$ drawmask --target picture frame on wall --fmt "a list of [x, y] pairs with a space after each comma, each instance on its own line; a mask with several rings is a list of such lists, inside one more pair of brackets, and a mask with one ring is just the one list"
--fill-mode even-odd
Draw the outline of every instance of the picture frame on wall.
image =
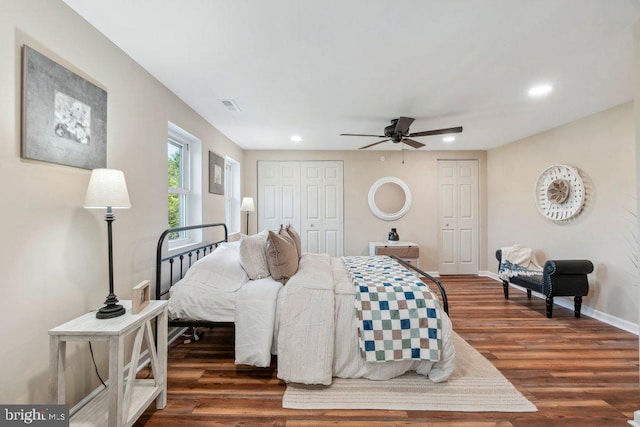
[[221, 157], [214, 153], [209, 150], [209, 193], [215, 194], [224, 195], [224, 190], [225, 160]]
[[22, 137], [21, 156], [26, 159], [30, 159], [87, 169], [106, 168], [107, 120], [107, 92], [28, 46], [26, 44], [23, 48], [22, 115]]

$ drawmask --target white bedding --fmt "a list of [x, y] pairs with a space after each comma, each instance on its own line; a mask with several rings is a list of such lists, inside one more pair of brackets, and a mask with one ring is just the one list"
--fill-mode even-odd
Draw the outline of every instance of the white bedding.
[[335, 311], [336, 315], [335, 336], [335, 353], [333, 365], [333, 376], [343, 378], [365, 378], [375, 380], [384, 380], [396, 377], [408, 371], [415, 371], [420, 374], [428, 376], [433, 382], [440, 382], [445, 380], [453, 373], [455, 350], [451, 342], [452, 324], [446, 313], [442, 313], [443, 349], [440, 362], [434, 363], [427, 361], [401, 361], [366, 363], [361, 355], [357, 326], [357, 317], [354, 309], [355, 303], [355, 289], [341, 259], [332, 257], [331, 262], [335, 285]]
[[217, 248], [213, 252], [194, 263], [185, 275], [183, 279], [171, 287], [168, 307], [170, 318], [175, 319], [204, 320], [218, 322], [233, 322], [238, 291], [250, 280], [239, 263], [237, 245], [226, 244]]
[[170, 289], [169, 314], [171, 319], [196, 320], [203, 320], [215, 322], [236, 322], [235, 354], [237, 363], [265, 367], [270, 365], [272, 348], [276, 348], [274, 333], [276, 326], [277, 300], [282, 284], [269, 277], [253, 280], [249, 279], [241, 264], [238, 245], [231, 243], [220, 246], [210, 254], [197, 261], [187, 272], [184, 277]]
[[213, 289], [208, 289], [192, 283], [180, 281], [170, 289], [169, 309], [170, 317], [174, 319], [204, 320], [215, 322], [233, 322], [235, 319], [235, 313], [236, 301], [238, 292], [230, 292], [220, 291]]
[[283, 285], [269, 277], [261, 279], [253, 280], [244, 285], [237, 293], [235, 320], [235, 363], [264, 367], [270, 366], [272, 349], [275, 326], [278, 295]]
[[443, 312], [443, 348], [441, 360], [434, 363], [427, 361], [402, 361], [365, 363], [360, 353], [354, 305], [355, 291], [341, 260], [320, 254], [303, 254], [298, 272], [285, 286], [278, 339], [278, 377], [286, 381], [309, 384], [331, 384], [333, 377], [385, 380], [413, 370], [422, 375], [427, 375], [434, 383], [446, 380], [454, 372], [455, 350], [452, 343], [451, 322], [447, 315]]
[[271, 354], [278, 353], [278, 377], [289, 382], [330, 385], [333, 377], [385, 380], [412, 370], [437, 382], [446, 380], [453, 372], [455, 351], [452, 344], [451, 321], [443, 312], [442, 323], [443, 348], [441, 360], [434, 363], [427, 361], [403, 361], [364, 363], [360, 351], [355, 309], [355, 289], [341, 259], [322, 254], [305, 253], [301, 258], [298, 271], [284, 286], [270, 277], [250, 281], [240, 266], [237, 248], [221, 247], [194, 264], [182, 280], [171, 288], [169, 308], [171, 318], [175, 318], [221, 322], [235, 322], [235, 349], [236, 363], [265, 367], [271, 364]]

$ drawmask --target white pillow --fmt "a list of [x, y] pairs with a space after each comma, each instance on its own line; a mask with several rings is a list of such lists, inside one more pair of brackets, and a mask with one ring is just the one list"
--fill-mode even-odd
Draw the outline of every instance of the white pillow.
[[220, 243], [219, 247], [225, 247], [233, 250], [237, 252], [239, 249], [240, 241], [238, 240], [239, 241], [229, 242], [224, 242]]
[[208, 289], [229, 292], [234, 292], [243, 285], [248, 282], [249, 278], [240, 264], [238, 251], [221, 245], [208, 255], [195, 262], [187, 272], [182, 282], [200, 286]]
[[270, 276], [266, 254], [266, 240], [269, 233], [265, 230], [253, 236], [242, 235], [241, 237], [239, 251], [240, 263], [251, 280], [260, 279]]

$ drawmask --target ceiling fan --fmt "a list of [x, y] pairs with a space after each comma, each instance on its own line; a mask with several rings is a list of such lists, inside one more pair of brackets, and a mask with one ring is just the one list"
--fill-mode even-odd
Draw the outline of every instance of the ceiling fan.
[[384, 135], [354, 134], [339, 134], [342, 136], [358, 136], [384, 138], [386, 139], [359, 148], [362, 149], [366, 149], [387, 141], [392, 141], [395, 143], [403, 143], [414, 148], [420, 148], [426, 145], [424, 144], [409, 138], [435, 135], [457, 133], [461, 133], [464, 129], [461, 127], [456, 127], [409, 133], [409, 128], [415, 119], [407, 117], [399, 117], [399, 118], [391, 120], [391, 125], [384, 127]]

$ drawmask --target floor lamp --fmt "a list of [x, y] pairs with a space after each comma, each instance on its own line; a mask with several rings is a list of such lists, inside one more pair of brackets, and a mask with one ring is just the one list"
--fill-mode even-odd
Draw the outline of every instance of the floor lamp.
[[252, 197], [243, 197], [241, 207], [241, 211], [246, 211], [246, 233], [248, 236], [249, 232], [249, 216], [250, 212], [254, 212], [255, 210], [254, 202]]
[[109, 294], [105, 301], [105, 305], [97, 311], [96, 316], [99, 319], [105, 319], [117, 317], [125, 314], [125, 308], [118, 304], [118, 300], [114, 292], [113, 267], [112, 232], [112, 224], [115, 219], [112, 209], [125, 208], [131, 207], [124, 175], [122, 171], [110, 169], [94, 169], [91, 174], [84, 203], [84, 207], [90, 209], [106, 209], [105, 221], [107, 222], [108, 238], [109, 285]]

